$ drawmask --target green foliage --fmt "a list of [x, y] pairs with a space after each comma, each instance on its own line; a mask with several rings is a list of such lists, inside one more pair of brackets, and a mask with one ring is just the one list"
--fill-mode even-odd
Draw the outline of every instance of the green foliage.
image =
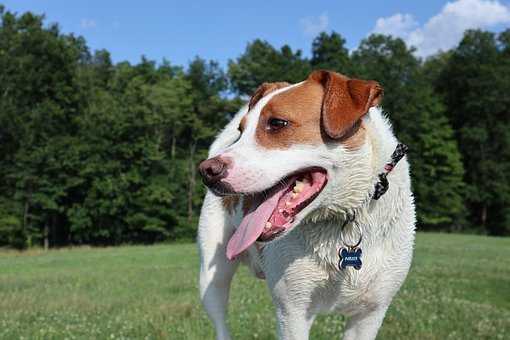
[[15, 248], [22, 249], [28, 246], [26, 231], [24, 230], [23, 225], [16, 210], [20, 208], [11, 201], [0, 199], [0, 244], [6, 244], [11, 246]]
[[258, 39], [248, 44], [245, 53], [235, 61], [229, 61], [229, 75], [233, 88], [238, 94], [251, 95], [259, 85], [265, 82], [270, 82], [285, 81], [293, 83], [301, 81], [307, 77], [311, 70], [309, 62], [301, 57], [301, 50], [295, 52], [286, 44], [279, 50], [276, 49], [267, 42]]
[[466, 169], [465, 180], [467, 187], [466, 203], [471, 213], [473, 223], [480, 224], [492, 234], [510, 234], [510, 223], [508, 212], [510, 201], [510, 100], [508, 93], [510, 86], [510, 60], [508, 51], [510, 30], [500, 34], [499, 45], [494, 33], [478, 31], [467, 31], [457, 49], [455, 49], [439, 76], [435, 85], [438, 92], [443, 94], [449, 115], [463, 156]]
[[430, 87], [425, 87], [413, 93], [420, 95], [414, 97], [418, 104], [411, 110], [407, 111], [409, 115], [415, 117], [414, 135], [407, 142], [411, 147], [410, 158], [414, 193], [415, 193], [419, 226], [425, 228], [459, 231], [465, 224], [464, 216], [466, 211], [463, 204], [464, 184], [462, 180], [464, 169], [456, 140], [454, 138], [453, 130], [444, 115], [445, 111], [440, 101], [434, 96]]
[[0, 102], [0, 135], [2, 139], [0, 161], [2, 198], [18, 208], [0, 209], [1, 243], [21, 247], [33, 243], [57, 246], [72, 243], [115, 244], [129, 242], [153, 242], [185, 237], [192, 238], [196, 230], [190, 225], [195, 221], [203, 190], [197, 183], [195, 167], [215, 133], [226, 121], [233, 105], [220, 94], [227, 89], [227, 79], [216, 63], [197, 59], [191, 63], [187, 72], [165, 61], [160, 65], [143, 57], [137, 65], [126, 63], [113, 64], [107, 51], [89, 52], [83, 39], [61, 34], [57, 26], [43, 27], [43, 18], [29, 13], [18, 16], [5, 11], [0, 25], [0, 92], [3, 96]]
[[353, 52], [352, 58], [352, 62], [355, 66], [354, 75], [362, 79], [373, 79], [378, 81], [385, 90], [382, 106], [389, 114], [398, 137], [402, 138], [402, 134], [406, 134], [410, 126], [414, 125], [413, 118], [411, 120], [406, 108], [417, 103], [412, 102], [410, 96], [414, 95], [412, 86], [416, 85], [420, 66], [419, 60], [413, 56], [413, 49], [409, 49], [401, 39], [377, 34], [372, 34], [361, 42], [359, 48]]
[[314, 40], [312, 44], [312, 56], [310, 63], [313, 69], [323, 69], [332, 70], [349, 76], [353, 71], [353, 66], [351, 65], [351, 61], [349, 57], [349, 52], [345, 46], [345, 39], [335, 32], [333, 32], [329, 35], [322, 31]]
[[66, 198], [68, 178], [66, 172], [66, 166], [61, 148], [65, 148], [72, 135], [76, 130], [74, 119], [81, 110], [80, 91], [76, 72], [83, 45], [81, 39], [60, 35], [57, 25], [43, 28], [43, 17], [27, 13], [17, 17], [9, 12], [5, 12], [2, 17], [0, 35], [0, 91], [2, 95], [0, 103], [0, 133], [2, 137], [0, 153], [0, 167], [4, 181], [0, 185], [3, 192], [8, 194], [6, 199], [14, 199], [24, 208], [19, 210], [22, 214], [16, 216], [23, 221], [22, 233], [29, 233], [28, 239], [40, 237], [50, 226], [56, 232], [58, 218], [64, 209], [63, 205]]
[[215, 135], [261, 83], [275, 81], [299, 82], [306, 78], [312, 69], [329, 69], [353, 76], [380, 81], [386, 91], [382, 105], [392, 120], [397, 137], [410, 146], [410, 158], [420, 229], [465, 230], [502, 235], [510, 233], [510, 100], [507, 94], [510, 84], [510, 29], [497, 35], [480, 31], [468, 31], [459, 47], [423, 61], [417, 59], [401, 39], [380, 35], [370, 35], [350, 54], [341, 35], [321, 33], [313, 40], [310, 60], [285, 45], [277, 49], [262, 39], [250, 42], [242, 55], [229, 62], [227, 74], [216, 62], [196, 58], [185, 68], [173, 65], [166, 60], [157, 63], [144, 57], [135, 65], [125, 62], [113, 63], [107, 50], [90, 51], [83, 38], [61, 33], [57, 25], [44, 25], [44, 17], [28, 13], [16, 15], [0, 7], [0, 244], [21, 248], [34, 245], [148, 243], [179, 239], [193, 239], [204, 189], [197, 177], [196, 164], [207, 155], [207, 149]]

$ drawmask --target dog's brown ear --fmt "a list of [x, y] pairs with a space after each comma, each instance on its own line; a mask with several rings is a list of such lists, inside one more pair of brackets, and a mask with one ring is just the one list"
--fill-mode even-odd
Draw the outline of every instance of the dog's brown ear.
[[380, 103], [382, 97], [383, 91], [382, 87], [375, 81], [368, 81], [356, 79], [351, 79], [340, 74], [329, 71], [319, 70], [313, 72], [308, 78], [318, 82], [324, 87], [324, 93], [322, 107], [321, 120], [325, 131], [328, 136], [335, 139], [340, 138], [346, 134], [368, 111], [371, 107], [376, 106]]
[[264, 83], [257, 88], [257, 89], [250, 99], [248, 109], [251, 110], [256, 104], [260, 99], [272, 92], [281, 88], [289, 86], [290, 84], [286, 82], [275, 82], [271, 83]]

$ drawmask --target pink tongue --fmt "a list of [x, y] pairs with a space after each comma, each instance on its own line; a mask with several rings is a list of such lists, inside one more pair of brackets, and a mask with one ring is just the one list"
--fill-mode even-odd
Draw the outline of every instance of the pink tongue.
[[271, 197], [264, 201], [255, 209], [246, 214], [234, 234], [230, 239], [227, 246], [226, 255], [229, 260], [233, 259], [253, 244], [262, 233], [266, 223], [276, 208], [279, 200], [283, 192], [287, 188], [283, 188], [279, 191], [274, 193]]

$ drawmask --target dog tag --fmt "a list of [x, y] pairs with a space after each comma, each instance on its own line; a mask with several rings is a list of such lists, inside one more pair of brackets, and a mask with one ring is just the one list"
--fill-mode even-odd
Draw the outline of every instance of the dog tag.
[[341, 248], [338, 253], [340, 260], [338, 266], [340, 270], [344, 270], [346, 268], [350, 266], [357, 270], [361, 269], [362, 265], [361, 256], [362, 256], [362, 252], [361, 248], [353, 247], [355, 248]]

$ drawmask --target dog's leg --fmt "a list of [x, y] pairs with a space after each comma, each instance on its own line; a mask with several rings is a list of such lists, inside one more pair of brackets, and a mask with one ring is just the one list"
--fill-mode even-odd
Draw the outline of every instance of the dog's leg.
[[315, 316], [310, 317], [306, 315], [306, 311], [296, 311], [290, 312], [285, 308], [281, 308], [277, 306], [277, 311], [276, 311], [278, 322], [278, 329], [279, 339], [284, 340], [305, 340], [309, 339], [309, 333], [314, 320]]
[[222, 205], [220, 198], [208, 192], [204, 200], [199, 223], [198, 236], [198, 242], [200, 250], [200, 258], [201, 262], [200, 275], [200, 293], [202, 302], [209, 317], [214, 324], [216, 330], [217, 340], [223, 340], [230, 339], [229, 333], [226, 322], [227, 306], [231, 281], [237, 267], [238, 261], [228, 261], [225, 254], [225, 250], [228, 239], [233, 232], [233, 228], [228, 221], [227, 213]]
[[303, 249], [296, 234], [289, 234], [286, 241], [266, 246], [263, 252], [263, 267], [276, 311], [279, 339], [286, 340], [305, 340], [309, 338], [309, 333], [315, 317], [316, 312], [312, 302], [317, 287], [323, 284], [326, 277], [321, 275], [310, 275], [311, 271], [316, 265], [313, 258], [303, 256]]
[[367, 313], [363, 313], [352, 316], [348, 321], [346, 326], [346, 330], [344, 334], [343, 340], [371, 340], [375, 339], [383, 320], [388, 306], [384, 306], [373, 310]]

